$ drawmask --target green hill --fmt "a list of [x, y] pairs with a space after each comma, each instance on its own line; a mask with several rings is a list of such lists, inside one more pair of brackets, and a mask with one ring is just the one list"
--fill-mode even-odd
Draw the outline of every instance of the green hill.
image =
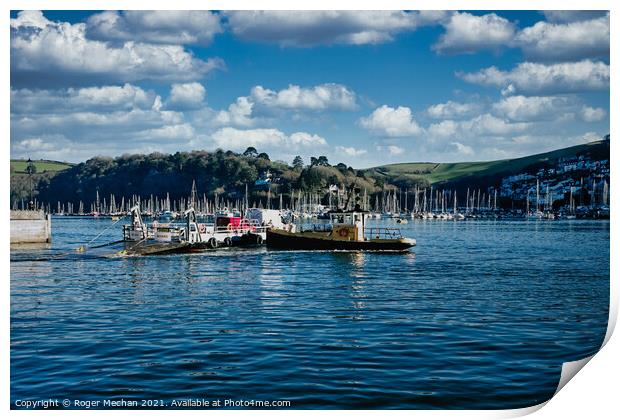
[[[74, 165], [69, 163], [49, 160], [34, 160], [32, 162], [36, 168], [36, 172], [58, 172], [69, 168]], [[16, 173], [26, 173], [27, 160], [19, 159], [11, 159], [10, 165], [11, 167], [11, 174]]]
[[581, 155], [604, 156], [609, 157], [609, 141], [603, 140], [520, 158], [482, 162], [440, 163], [405, 163], [385, 165], [364, 170], [365, 174], [372, 177], [383, 177], [390, 182], [400, 179], [401, 181], [408, 180], [415, 182], [424, 182], [430, 184], [455, 183], [485, 179], [489, 180], [495, 180], [499, 177], [540, 168], [549, 165], [554, 165], [558, 159]]
[[393, 188], [409, 189], [433, 185], [454, 189], [499, 187], [503, 177], [525, 172], [533, 174], [540, 169], [557, 167], [558, 159], [587, 155], [595, 160], [609, 159], [609, 140], [604, 140], [521, 158], [484, 162], [440, 163], [410, 163], [392, 164], [358, 171], [342, 162], [332, 166], [327, 162], [293, 167], [285, 162], [271, 161], [267, 155], [246, 155], [218, 149], [214, 152], [198, 151], [171, 154], [153, 153], [146, 155], [124, 155], [116, 158], [96, 157], [75, 165], [62, 162], [43, 160], [35, 161], [36, 173], [31, 179], [26, 173], [26, 160], [11, 160], [11, 203], [29, 198], [31, 187], [33, 196], [43, 203], [72, 202], [92, 202], [98, 192], [102, 198], [113, 194], [117, 197], [147, 196], [166, 197], [175, 200], [186, 198], [194, 181], [199, 193], [225, 200], [239, 200], [245, 196], [246, 185], [250, 187], [250, 201], [264, 202], [268, 192], [265, 188], [253, 188], [255, 182], [263, 173], [270, 172], [275, 181], [271, 188], [273, 196], [283, 195], [286, 201], [295, 190], [324, 195], [328, 185], [350, 185], [354, 183], [371, 197]]

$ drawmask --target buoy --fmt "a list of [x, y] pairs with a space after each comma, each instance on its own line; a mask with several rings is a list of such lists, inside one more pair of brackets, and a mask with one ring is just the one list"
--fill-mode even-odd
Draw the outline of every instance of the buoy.
[[223, 242], [226, 247], [230, 247], [232, 245], [232, 241], [230, 237], [226, 237]]
[[217, 248], [217, 239], [216, 241], [215, 237], [211, 237], [208, 241], [208, 245], [213, 249]]

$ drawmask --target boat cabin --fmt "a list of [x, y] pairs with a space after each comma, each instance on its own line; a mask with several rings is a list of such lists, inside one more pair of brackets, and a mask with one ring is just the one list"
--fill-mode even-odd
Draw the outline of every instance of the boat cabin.
[[364, 241], [364, 236], [365, 222], [366, 214], [361, 212], [334, 212], [330, 214], [330, 218], [332, 235], [333, 239], [353, 241]]

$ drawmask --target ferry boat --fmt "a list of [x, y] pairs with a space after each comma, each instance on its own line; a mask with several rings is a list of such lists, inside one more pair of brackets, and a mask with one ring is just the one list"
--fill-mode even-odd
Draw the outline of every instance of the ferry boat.
[[156, 219], [148, 226], [142, 219], [138, 205], [131, 208], [131, 224], [123, 226], [123, 241], [130, 243], [129, 247], [137, 253], [145, 254], [176, 252], [189, 252], [216, 248], [222, 246], [228, 247], [236, 245], [262, 245], [266, 238], [266, 230], [272, 218], [278, 220], [271, 212], [259, 209], [253, 209], [252, 216], [259, 217], [261, 221], [254, 219], [242, 218], [238, 212], [225, 209], [217, 212], [213, 223], [200, 223], [193, 208], [185, 210], [185, 222], [160, 223]]
[[314, 225], [311, 229], [296, 231], [295, 226], [291, 224], [288, 229], [271, 228], [267, 230], [267, 247], [272, 248], [294, 250], [358, 250], [381, 251], [403, 251], [416, 245], [415, 239], [404, 238], [401, 234], [400, 229], [392, 228], [366, 228], [366, 219], [369, 213], [362, 211], [343, 211], [330, 213], [330, 224]]

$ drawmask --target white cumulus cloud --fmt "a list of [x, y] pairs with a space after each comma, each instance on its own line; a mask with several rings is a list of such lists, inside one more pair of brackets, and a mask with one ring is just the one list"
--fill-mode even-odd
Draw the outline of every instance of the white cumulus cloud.
[[523, 131], [530, 127], [530, 123], [522, 122], [511, 122], [501, 118], [499, 118], [490, 114], [483, 114], [472, 119], [461, 123], [461, 129], [467, 132], [476, 134], [482, 136], [499, 136], [506, 135]]
[[423, 130], [414, 119], [412, 114], [410, 108], [401, 106], [397, 108], [393, 108], [386, 105], [383, 105], [372, 112], [369, 116], [361, 118], [359, 122], [362, 127], [380, 136], [393, 137], [404, 137], [415, 136], [421, 134]]
[[446, 138], [455, 136], [460, 127], [459, 123], [455, 121], [451, 120], [445, 120], [438, 123], [434, 123], [429, 126], [427, 130], [431, 138]]
[[283, 46], [303, 47], [324, 44], [375, 44], [391, 41], [396, 34], [407, 31], [411, 31], [421, 25], [432, 24], [444, 18], [444, 13], [440, 12], [421, 14], [417, 12], [397, 11], [230, 11], [225, 13], [228, 19], [228, 23], [233, 33], [242, 40], [277, 43]]
[[602, 10], [588, 10], [584, 11], [576, 10], [548, 10], [542, 12], [547, 20], [551, 22], [572, 22], [577, 21], [588, 20], [602, 16], [606, 15], [608, 11]]
[[53, 90], [24, 89], [11, 89], [11, 113], [16, 114], [46, 114], [66, 110], [71, 112], [75, 110], [86, 111], [104, 111], [130, 109], [136, 108], [141, 109], [151, 109], [156, 99], [156, 95], [141, 88], [130, 84], [125, 84], [121, 86], [100, 86], [80, 88], [73, 88]]
[[182, 124], [166, 125], [165, 126], [149, 129], [135, 134], [135, 139], [150, 141], [165, 140], [191, 140], [195, 135], [194, 127], [187, 123]]
[[495, 113], [515, 121], [554, 120], [573, 110], [574, 110], [575, 101], [571, 98], [563, 96], [534, 96], [528, 97], [520, 95], [504, 98], [492, 106]]
[[251, 96], [252, 100], [268, 107], [272, 107], [292, 109], [322, 110], [330, 108], [349, 110], [356, 108], [356, 94], [343, 85], [329, 83], [310, 87], [301, 87], [296, 85], [292, 85], [279, 91], [275, 91], [258, 86], [254, 87], [251, 92]]
[[213, 133], [211, 137], [217, 147], [238, 150], [244, 149], [250, 146], [257, 147], [275, 147], [288, 148], [288, 151], [327, 145], [326, 140], [320, 136], [302, 132], [298, 132], [287, 135], [281, 131], [275, 128], [239, 129], [228, 127], [224, 127]]
[[87, 22], [86, 30], [89, 38], [104, 41], [134, 41], [165, 44], [190, 44], [207, 45], [211, 43], [215, 34], [222, 33], [223, 29], [218, 14], [208, 11], [169, 10], [149, 11], [134, 10], [125, 12], [107, 11], [92, 15]]
[[452, 142], [451, 145], [454, 146], [456, 153], [463, 156], [470, 156], [474, 154], [474, 151], [472, 147], [463, 144], [458, 142]]
[[595, 19], [562, 23], [551, 23], [543, 21], [538, 22], [532, 26], [524, 29], [515, 37], [514, 44], [520, 47], [528, 60], [545, 61], [573, 61], [588, 58], [609, 57], [610, 39], [609, 14]]
[[255, 121], [252, 117], [252, 111], [255, 104], [247, 97], [239, 97], [236, 101], [229, 106], [227, 110], [222, 110], [216, 113], [214, 120], [217, 125], [251, 126]]
[[482, 49], [496, 49], [505, 45], [512, 41], [515, 34], [516, 28], [514, 24], [508, 20], [493, 13], [478, 16], [467, 13], [455, 13], [445, 25], [446, 32], [442, 34], [438, 42], [432, 47], [437, 51], [443, 53], [472, 53]]
[[477, 116], [468, 120], [460, 121], [447, 120], [432, 124], [428, 128], [427, 132], [431, 140], [437, 139], [460, 138], [470, 138], [473, 136], [485, 137], [504, 136], [522, 132], [530, 127], [530, 123], [524, 122], [513, 122], [503, 118], [498, 117], [488, 113]]
[[474, 115], [481, 110], [481, 105], [478, 103], [462, 103], [451, 101], [446, 102], [429, 106], [426, 111], [429, 116], [436, 119], [445, 119], [456, 118]]
[[158, 45], [129, 41], [117, 46], [113, 46], [103, 42], [91, 40], [86, 37], [86, 24], [82, 23], [53, 22], [46, 19], [41, 12], [20, 12], [16, 18], [11, 20], [11, 36], [10, 40], [11, 60], [11, 85], [37, 84], [72, 85], [98, 81], [111, 82], [129, 82], [141, 80], [180, 81], [190, 81], [200, 78], [209, 72], [223, 65], [221, 59], [210, 59], [206, 61], [199, 59], [179, 45]]
[[363, 149], [357, 149], [354, 147], [337, 146], [335, 149], [338, 153], [341, 153], [348, 156], [355, 157], [363, 155], [367, 153], [367, 150]]
[[387, 148], [389, 155], [394, 156], [403, 154], [405, 151], [405, 149], [401, 147], [394, 145], [388, 145]]
[[597, 122], [602, 120], [606, 117], [607, 113], [603, 108], [595, 108], [587, 106], [583, 106], [581, 110], [581, 116], [584, 121], [589, 122]]
[[197, 82], [191, 82], [193, 83], [172, 84], [168, 103], [174, 107], [189, 108], [198, 107], [203, 103], [206, 92], [204, 86]]
[[530, 94], [552, 94], [578, 92], [605, 89], [609, 87], [610, 73], [609, 65], [602, 62], [594, 62], [590, 60], [552, 64], [546, 64], [526, 62], [518, 64], [513, 70], [505, 71], [500, 70], [493, 66], [474, 73], [456, 73], [459, 77], [468, 82], [488, 86], [496, 86], [511, 94], [519, 93]]

